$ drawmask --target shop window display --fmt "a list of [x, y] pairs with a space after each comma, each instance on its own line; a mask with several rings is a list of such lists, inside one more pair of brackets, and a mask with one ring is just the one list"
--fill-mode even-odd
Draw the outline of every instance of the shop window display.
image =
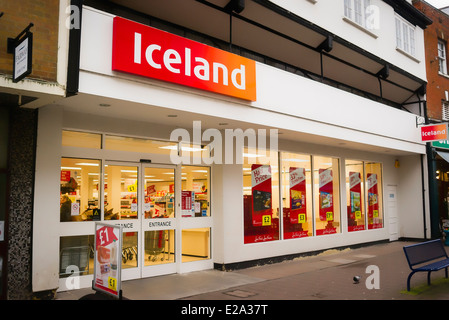
[[367, 198], [368, 204], [367, 203], [368, 214], [368, 229], [373, 229], [382, 228], [384, 223], [383, 218], [383, 200], [382, 196], [383, 192], [382, 187], [382, 165], [379, 163], [368, 163], [368, 161], [365, 165], [365, 172]]
[[209, 191], [210, 171], [210, 167], [196, 166], [182, 166], [181, 170], [182, 180], [181, 203], [181, 211], [182, 217], [205, 217], [210, 216], [210, 195]]
[[346, 190], [347, 208], [348, 230], [349, 232], [365, 230], [365, 194], [364, 189], [365, 185], [364, 172], [364, 165], [363, 161], [346, 160]]
[[96, 221], [100, 220], [99, 202], [99, 194], [100, 160], [68, 158], [61, 158], [61, 164], [60, 187], [60, 222], [79, 221]]
[[135, 166], [109, 165], [105, 168], [104, 188], [105, 192], [104, 196], [105, 200], [104, 219], [109, 220], [138, 219], [138, 168]]
[[311, 179], [311, 159], [310, 155], [303, 155], [291, 153], [281, 153], [282, 202], [283, 220], [283, 233], [284, 239], [288, 239], [306, 237], [313, 235], [312, 200]]
[[279, 206], [278, 153], [271, 152], [267, 155], [260, 155], [254, 150], [246, 149], [243, 155], [244, 159], [243, 168], [243, 188], [244, 222], [244, 243], [253, 243], [279, 240]]
[[339, 160], [336, 158], [315, 156], [313, 157], [314, 183], [315, 217], [316, 227], [316, 235], [323, 235], [339, 233], [340, 231], [340, 207]]

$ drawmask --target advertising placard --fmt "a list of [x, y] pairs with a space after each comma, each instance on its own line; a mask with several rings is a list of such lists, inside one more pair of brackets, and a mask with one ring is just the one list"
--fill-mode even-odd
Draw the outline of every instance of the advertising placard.
[[291, 223], [306, 223], [306, 195], [305, 172], [305, 168], [290, 167], [289, 171], [290, 181], [290, 208], [291, 212], [290, 215], [290, 219]]
[[382, 224], [379, 218], [379, 204], [378, 183], [377, 174], [368, 173], [367, 176], [368, 200], [368, 229], [372, 229], [381, 228]]
[[181, 213], [182, 217], [194, 217], [195, 215], [195, 193], [192, 191], [182, 191], [181, 196]]
[[332, 227], [332, 223], [334, 220], [334, 211], [333, 176], [332, 169], [319, 169], [319, 217], [321, 221], [327, 221], [328, 223], [325, 229], [317, 229], [317, 235], [336, 233], [336, 229]]
[[348, 215], [349, 213], [348, 221], [350, 221], [348, 227], [348, 231], [353, 231], [364, 230], [364, 224], [358, 224], [362, 218], [362, 210], [361, 181], [361, 174], [358, 172], [349, 172], [350, 201], [350, 205]]
[[94, 264], [94, 278], [92, 286], [94, 290], [102, 292], [112, 296], [120, 300], [122, 296], [121, 287], [121, 263], [122, 241], [122, 226], [118, 225], [111, 225], [97, 222], [95, 225], [95, 241]]
[[[289, 223], [286, 222], [286, 225], [284, 231], [284, 238], [288, 239], [304, 237], [308, 236], [307, 227], [304, 227], [307, 222], [306, 203], [306, 183], [305, 168], [291, 167], [289, 169], [290, 212], [289, 219]], [[287, 224], [291, 226], [288, 229]]]
[[272, 201], [271, 178], [271, 166], [267, 165], [253, 164], [251, 167], [252, 191], [252, 220], [254, 226], [271, 226], [272, 212]]

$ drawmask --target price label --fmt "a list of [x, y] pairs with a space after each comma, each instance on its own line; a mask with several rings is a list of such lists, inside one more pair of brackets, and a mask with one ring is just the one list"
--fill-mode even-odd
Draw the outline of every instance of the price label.
[[373, 210], [373, 216], [374, 218], [378, 218], [379, 217], [379, 213], [378, 210]]
[[333, 212], [326, 212], [326, 221], [332, 221], [333, 219]]
[[262, 226], [267, 226], [271, 225], [271, 215], [264, 215], [262, 218]]
[[355, 218], [357, 219], [361, 219], [361, 211], [355, 211]]
[[108, 288], [114, 291], [117, 291], [117, 279], [112, 277], [108, 277]]
[[298, 214], [298, 223], [305, 223], [306, 221], [306, 214]]

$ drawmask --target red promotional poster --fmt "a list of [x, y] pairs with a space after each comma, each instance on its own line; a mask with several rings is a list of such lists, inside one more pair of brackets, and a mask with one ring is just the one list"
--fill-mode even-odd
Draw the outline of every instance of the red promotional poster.
[[378, 182], [377, 178], [377, 174], [368, 173], [367, 176], [368, 198], [368, 229], [372, 229], [381, 228], [382, 224], [379, 215]]
[[325, 229], [316, 229], [317, 235], [336, 233], [336, 229], [331, 225], [334, 220], [334, 215], [333, 182], [333, 176], [332, 169], [319, 169], [319, 217], [321, 221], [326, 221], [328, 222]]
[[70, 170], [61, 170], [61, 176], [60, 180], [65, 182], [69, 182], [71, 177], [71, 173]]
[[121, 266], [122, 226], [108, 225], [101, 223], [96, 223], [94, 262], [94, 274], [93, 289], [111, 295], [116, 298], [121, 299]]
[[306, 223], [306, 194], [305, 173], [305, 169], [303, 168], [290, 167], [289, 171], [290, 181], [290, 223]]
[[254, 226], [271, 226], [272, 210], [272, 201], [271, 178], [271, 167], [268, 165], [253, 164], [251, 167], [252, 191], [252, 222]]
[[361, 187], [361, 174], [358, 172], [349, 172], [349, 180], [350, 194], [349, 193], [350, 200], [350, 205], [348, 209], [348, 231], [353, 231], [364, 230], [364, 223], [358, 224], [362, 218]]

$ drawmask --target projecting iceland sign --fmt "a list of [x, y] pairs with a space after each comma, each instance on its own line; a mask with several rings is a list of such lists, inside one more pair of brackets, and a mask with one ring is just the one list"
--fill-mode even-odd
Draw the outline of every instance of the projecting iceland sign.
[[252, 101], [256, 101], [256, 86], [255, 61], [215, 48], [119, 17], [114, 17], [113, 25], [112, 70], [133, 74], [183, 85]]

